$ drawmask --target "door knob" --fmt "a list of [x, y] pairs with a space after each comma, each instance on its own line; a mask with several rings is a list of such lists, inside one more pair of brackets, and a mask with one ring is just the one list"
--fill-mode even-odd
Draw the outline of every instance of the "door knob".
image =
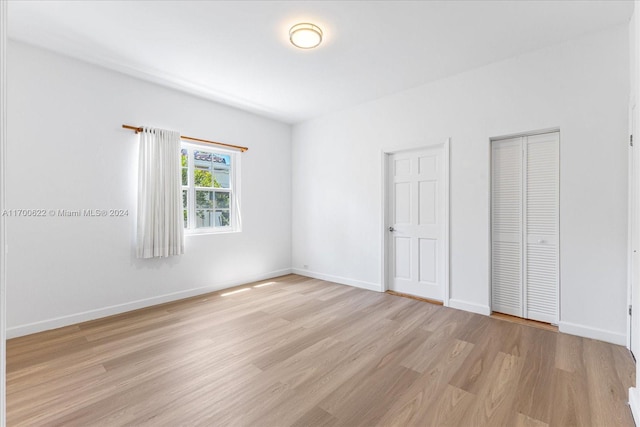
[[389, 229], [390, 232], [394, 232], [395, 230], [393, 226], [390, 226]]

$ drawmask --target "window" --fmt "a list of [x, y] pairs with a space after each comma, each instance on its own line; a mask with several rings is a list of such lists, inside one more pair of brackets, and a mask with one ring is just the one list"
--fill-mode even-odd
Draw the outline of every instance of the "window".
[[181, 151], [183, 208], [184, 226], [187, 232], [200, 233], [206, 232], [239, 231], [239, 194], [237, 181], [239, 166], [239, 157], [235, 152], [183, 143]]

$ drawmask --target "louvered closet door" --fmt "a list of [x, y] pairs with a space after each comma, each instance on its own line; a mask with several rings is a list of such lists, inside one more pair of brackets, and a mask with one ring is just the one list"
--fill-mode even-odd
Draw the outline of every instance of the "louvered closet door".
[[557, 324], [558, 302], [558, 273], [559, 179], [559, 134], [555, 132], [526, 137], [524, 146], [526, 163], [524, 221], [526, 233], [524, 281], [525, 287], [525, 317], [531, 319]]
[[522, 137], [492, 142], [492, 201], [492, 310], [499, 312], [523, 317], [522, 247]]

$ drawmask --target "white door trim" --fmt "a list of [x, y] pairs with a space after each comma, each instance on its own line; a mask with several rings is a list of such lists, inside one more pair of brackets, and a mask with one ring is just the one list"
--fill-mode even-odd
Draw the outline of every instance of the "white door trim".
[[444, 199], [444, 245], [445, 249], [443, 252], [444, 258], [443, 263], [445, 266], [444, 275], [443, 306], [449, 306], [450, 294], [450, 144], [451, 138], [447, 138], [443, 143], [410, 147], [411, 148], [382, 149], [380, 153], [381, 168], [382, 172], [381, 189], [381, 216], [382, 220], [380, 229], [381, 231], [381, 291], [384, 292], [389, 289], [389, 270], [388, 266], [389, 258], [389, 235], [388, 231], [390, 214], [389, 216], [388, 208], [389, 192], [387, 186], [387, 180], [389, 176], [388, 163], [389, 155], [426, 148], [431, 148], [442, 146], [443, 152]]
[[[635, 59], [634, 65], [633, 63], [631, 76], [635, 85], [632, 84], [633, 90], [631, 94], [631, 104], [637, 106], [640, 102], [640, 79], [638, 76], [638, 63], [640, 56], [640, 0], [634, 0], [635, 10], [632, 19], [631, 28], [635, 31], [631, 34], [633, 50], [630, 56]], [[635, 386], [629, 389], [629, 404], [634, 420], [636, 424], [640, 423], [640, 387], [640, 363], [636, 363], [636, 373]], [[640, 126], [640, 109], [636, 108], [634, 118], [636, 127]], [[634, 341], [640, 340], [640, 330], [636, 328], [631, 331]], [[638, 302], [638, 297], [637, 292], [633, 292], [636, 294], [633, 303]], [[640, 308], [640, 304], [633, 309], [637, 312]], [[639, 287], [636, 285], [633, 290], [637, 291]], [[637, 326], [639, 322], [634, 322]], [[637, 134], [635, 138], [637, 141]]]
[[[635, 197], [634, 190], [634, 164], [635, 150], [631, 143], [628, 144], [628, 198], [627, 251], [627, 305], [632, 307], [633, 285], [633, 231], [637, 223], [633, 215], [634, 211], [633, 205]], [[627, 336], [626, 347], [631, 351], [632, 316], [627, 315]], [[630, 102], [629, 111], [629, 135], [633, 133], [632, 125], [633, 117], [633, 107]]]
[[[640, 288], [637, 283], [634, 283], [634, 272], [637, 267], [633, 251], [634, 249], [634, 234], [637, 235], [640, 224], [638, 220], [636, 211], [638, 204], [637, 197], [640, 197], [638, 182], [638, 177], [640, 162], [640, 152], [637, 145], [637, 137], [634, 137], [633, 145], [628, 141], [628, 225], [627, 241], [628, 255], [627, 259], [628, 263], [627, 279], [628, 285], [628, 307], [632, 307], [635, 314], [637, 317], [639, 307], [634, 306], [634, 294], [638, 292]], [[629, 350], [633, 352], [633, 338], [639, 337], [634, 331], [633, 324], [639, 324], [633, 321], [633, 316], [627, 313], [627, 338], [626, 345]], [[633, 100], [629, 107], [629, 136], [635, 133], [636, 110], [637, 106]], [[634, 353], [634, 357], [638, 358], [640, 356]]]

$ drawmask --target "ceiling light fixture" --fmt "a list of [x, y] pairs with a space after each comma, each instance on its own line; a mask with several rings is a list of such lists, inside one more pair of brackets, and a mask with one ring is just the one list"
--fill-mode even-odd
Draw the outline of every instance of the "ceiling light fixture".
[[291, 43], [295, 46], [302, 49], [309, 49], [317, 47], [322, 42], [323, 34], [322, 30], [316, 25], [309, 23], [299, 23], [290, 28], [289, 34]]

